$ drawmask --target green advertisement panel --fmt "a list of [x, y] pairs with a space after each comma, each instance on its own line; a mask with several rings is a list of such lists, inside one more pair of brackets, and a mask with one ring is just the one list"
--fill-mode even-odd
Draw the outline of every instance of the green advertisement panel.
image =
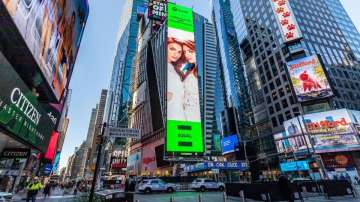
[[166, 140], [166, 152], [178, 155], [187, 155], [191, 154], [202, 155], [204, 151], [200, 106], [198, 79], [198, 67], [196, 61], [196, 54], [194, 34], [193, 12], [191, 8], [169, 3], [168, 6], [168, 26], [167, 49], [167, 60], [168, 64], [167, 75], [167, 107]]
[[34, 146], [43, 152], [45, 152], [47, 148], [52, 130], [55, 128], [55, 123], [50, 118], [48, 114], [41, 106], [37, 99], [22, 81], [3, 55], [0, 52], [0, 127], [6, 130], [11, 134]]

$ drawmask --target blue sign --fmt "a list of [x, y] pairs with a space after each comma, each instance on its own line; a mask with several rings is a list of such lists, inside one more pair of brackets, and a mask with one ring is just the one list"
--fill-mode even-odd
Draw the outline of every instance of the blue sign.
[[305, 171], [310, 169], [309, 166], [308, 161], [296, 161], [292, 162], [280, 163], [280, 168], [282, 172], [299, 171]]
[[53, 166], [52, 164], [45, 164], [44, 167], [44, 174], [50, 174], [52, 170]]
[[226, 162], [222, 162], [212, 161], [214, 162], [209, 162], [199, 163], [192, 165], [186, 166], [184, 169], [185, 172], [192, 172], [208, 170], [214, 169], [225, 170], [237, 170], [244, 171], [248, 169], [248, 164], [245, 162], [240, 161]]
[[237, 148], [239, 144], [237, 135], [235, 134], [233, 134], [233, 135], [225, 137], [221, 140], [222, 154], [227, 154], [235, 151]]

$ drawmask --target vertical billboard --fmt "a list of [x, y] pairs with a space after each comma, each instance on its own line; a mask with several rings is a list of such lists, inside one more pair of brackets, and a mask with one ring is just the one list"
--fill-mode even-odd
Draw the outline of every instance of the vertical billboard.
[[3, 128], [13, 135], [17, 137], [40, 150], [42, 152], [46, 152], [47, 148], [52, 132], [55, 128], [56, 123], [49, 117], [49, 113], [43, 109], [42, 105], [38, 102], [37, 98], [21, 79], [7, 60], [6, 60], [4, 55], [0, 51], [0, 128]]
[[58, 100], [60, 99], [69, 81], [78, 51], [82, 35], [87, 18], [89, 9], [87, 0], [24, 0], [2, 0], [2, 2], [7, 9], [14, 22], [39, 66], [44, 77]]
[[294, 41], [302, 38], [301, 30], [300, 30], [293, 12], [291, 8], [289, 0], [270, 0], [275, 16], [280, 27], [281, 32], [285, 43]]
[[171, 3], [168, 3], [168, 26], [167, 49], [167, 61], [168, 65], [167, 74], [167, 112], [166, 135], [166, 152], [182, 154], [197, 153], [195, 154], [202, 155], [204, 151], [201, 119], [200, 112], [199, 87], [198, 84], [198, 69], [196, 61], [196, 54], [194, 34], [193, 9]]
[[167, 14], [167, 0], [149, 0], [148, 3], [148, 17], [153, 20], [159, 21], [163, 21], [166, 18]]
[[334, 95], [322, 65], [317, 55], [310, 56], [291, 61], [287, 63], [287, 68], [296, 97], [299, 102], [305, 102], [315, 100], [322, 99], [330, 97]]

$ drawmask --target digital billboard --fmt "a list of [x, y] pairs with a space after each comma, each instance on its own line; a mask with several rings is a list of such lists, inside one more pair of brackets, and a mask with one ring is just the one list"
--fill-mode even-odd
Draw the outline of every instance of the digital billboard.
[[221, 142], [222, 154], [227, 154], [236, 151], [238, 149], [239, 143], [238, 138], [236, 134], [235, 134], [233, 135], [232, 135], [222, 138]]
[[335, 110], [323, 112], [319, 113], [307, 114], [303, 116], [303, 120], [307, 131], [312, 139], [312, 143], [317, 153], [329, 152], [340, 151], [347, 151], [356, 150], [360, 149], [359, 138], [356, 134], [357, 133], [352, 126], [351, 119], [349, 115], [348, 110], [344, 109], [338, 109], [340, 110]]
[[77, 55], [81, 39], [87, 18], [89, 9], [87, 0], [41, 0], [2, 0], [2, 2], [7, 9], [14, 22], [39, 66], [44, 77], [58, 100], [60, 99], [69, 81]]
[[280, 168], [282, 172], [300, 171], [306, 171], [310, 169], [308, 161], [293, 161], [295, 162], [290, 162], [280, 163]]
[[167, 60], [168, 64], [167, 75], [167, 112], [166, 135], [166, 152], [182, 154], [191, 153], [195, 153], [198, 155], [202, 155], [204, 151], [201, 117], [200, 114], [200, 105], [198, 79], [198, 69], [196, 61], [196, 55], [194, 33], [193, 13], [191, 8], [189, 8], [171, 3], [168, 3], [168, 25], [167, 48]]
[[166, 17], [167, 13], [167, 0], [149, 0], [148, 3], [148, 17], [151, 19], [159, 21], [163, 21]]
[[47, 111], [44, 110], [31, 90], [27, 88], [27, 87], [6, 59], [2, 53], [0, 53], [0, 84], [1, 88], [0, 93], [0, 126], [14, 135], [33, 146], [44, 152], [46, 151], [50, 138], [52, 132], [55, 127], [56, 123], [52, 121]]
[[275, 14], [276, 18], [281, 30], [283, 38], [285, 42], [285, 43], [294, 41], [299, 39], [303, 37], [302, 36], [300, 28], [297, 23], [296, 19], [292, 10], [290, 4], [289, 0], [270, 0], [271, 5]]
[[287, 68], [296, 97], [299, 102], [304, 102], [314, 100], [323, 99], [334, 95], [322, 65], [317, 55], [312, 55], [314, 56], [310, 56], [291, 61], [287, 63]]

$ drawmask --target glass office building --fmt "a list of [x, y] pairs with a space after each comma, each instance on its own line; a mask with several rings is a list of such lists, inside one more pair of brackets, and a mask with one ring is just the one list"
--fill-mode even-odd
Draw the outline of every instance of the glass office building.
[[137, 45], [136, 40], [138, 32], [137, 12], [139, 8], [144, 8], [146, 0], [127, 0], [123, 6], [123, 8], [117, 37], [118, 41], [114, 59], [111, 81], [110, 83], [107, 107], [107, 116], [106, 118], [109, 125], [120, 127], [120, 126], [127, 127], [128, 125], [128, 107], [133, 60], [136, 53]]

